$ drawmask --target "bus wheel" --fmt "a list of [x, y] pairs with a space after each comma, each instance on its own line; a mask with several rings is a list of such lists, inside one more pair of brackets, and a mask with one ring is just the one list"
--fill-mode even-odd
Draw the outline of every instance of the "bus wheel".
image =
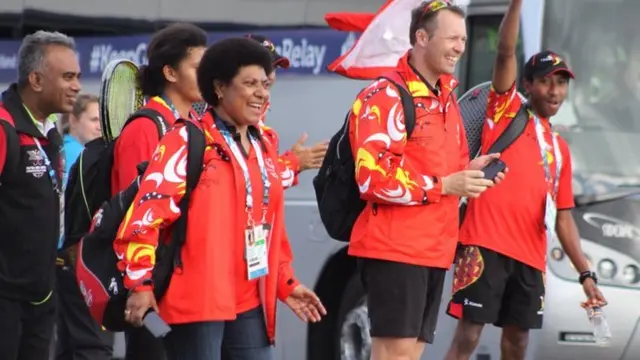
[[369, 332], [370, 328], [366, 298], [363, 286], [359, 276], [361, 274], [357, 273], [352, 276], [347, 285], [343, 295], [338, 314], [338, 331], [336, 337], [336, 348], [337, 358], [341, 360], [369, 360], [371, 351], [371, 338]]

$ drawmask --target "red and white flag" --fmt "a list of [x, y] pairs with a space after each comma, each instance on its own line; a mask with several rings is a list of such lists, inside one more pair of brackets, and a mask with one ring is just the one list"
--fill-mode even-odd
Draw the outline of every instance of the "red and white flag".
[[[389, 0], [374, 14], [350, 13], [330, 13], [325, 16], [325, 20], [331, 28], [341, 31], [363, 32], [349, 51], [345, 53], [328, 65], [328, 70], [349, 78], [358, 79], [375, 79], [384, 73], [395, 69], [398, 61], [411, 47], [409, 39], [409, 28], [411, 20], [411, 11], [420, 5], [424, 0]], [[468, 5], [469, 0], [454, 2], [458, 5], [463, 6]]]

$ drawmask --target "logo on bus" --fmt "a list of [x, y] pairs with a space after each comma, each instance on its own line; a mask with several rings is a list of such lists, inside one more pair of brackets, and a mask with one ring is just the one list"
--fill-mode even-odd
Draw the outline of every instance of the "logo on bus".
[[634, 225], [609, 216], [596, 213], [585, 213], [582, 218], [589, 224], [601, 230], [603, 237], [610, 238], [640, 239], [640, 229]]

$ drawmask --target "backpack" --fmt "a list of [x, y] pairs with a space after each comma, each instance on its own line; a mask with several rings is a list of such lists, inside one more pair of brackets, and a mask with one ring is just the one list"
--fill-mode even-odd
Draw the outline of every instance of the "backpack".
[[2, 174], [0, 174], [0, 184], [2, 183], [3, 175], [9, 171], [6, 170], [12, 171], [16, 170], [20, 160], [20, 140], [19, 135], [15, 127], [14, 119], [9, 111], [3, 107], [2, 101], [0, 101], [0, 125], [3, 129], [5, 134], [6, 149], [5, 162], [4, 162]]
[[[469, 149], [470, 161], [480, 155], [482, 131], [486, 117], [488, 97], [491, 89], [491, 80], [475, 86], [462, 95], [458, 101], [460, 111], [463, 121]], [[491, 146], [487, 153], [501, 153], [509, 147], [524, 131], [528, 122], [529, 117], [527, 111], [527, 106], [522, 105], [514, 118], [503, 132]], [[467, 198], [461, 198], [459, 205], [459, 220], [461, 225], [465, 215], [467, 206]], [[518, 92], [518, 96], [524, 97]]]
[[[93, 217], [90, 232], [80, 240], [78, 248], [78, 259], [76, 263], [76, 275], [80, 290], [93, 318], [109, 331], [123, 331], [132, 327], [123, 318], [129, 291], [123, 285], [123, 274], [118, 268], [118, 259], [113, 248], [113, 243], [119, 228], [137, 193], [142, 175], [148, 164], [144, 162], [138, 166], [139, 175], [129, 187], [102, 204]], [[156, 261], [152, 275], [155, 296], [157, 301], [161, 300], [169, 285], [173, 272], [181, 270], [181, 249], [186, 239], [186, 232], [188, 217], [188, 206], [191, 194], [197, 183], [202, 171], [205, 146], [205, 136], [197, 125], [191, 121], [184, 121], [188, 136], [187, 172], [185, 193], [179, 205], [181, 216], [168, 228], [171, 232], [168, 242], [163, 241], [162, 232], [156, 251]]]
[[[78, 243], [83, 236], [89, 231], [93, 216], [102, 204], [112, 198], [111, 174], [114, 160], [115, 140], [108, 143], [101, 137], [86, 144], [84, 149], [70, 170], [65, 195], [65, 241], [63, 247], [68, 248]], [[159, 138], [165, 135], [169, 126], [165, 119], [158, 111], [147, 108], [142, 108], [131, 114], [123, 126], [123, 129], [135, 119], [141, 117], [151, 119], [157, 127]]]
[[[320, 217], [329, 236], [336, 240], [346, 242], [350, 240], [351, 232], [356, 220], [367, 204], [361, 199], [358, 185], [355, 179], [355, 163], [349, 138], [349, 110], [343, 125], [332, 137], [329, 142], [328, 149], [318, 174], [314, 177], [313, 182]], [[412, 96], [405, 82], [397, 72], [391, 72], [382, 75], [379, 79], [386, 79], [398, 89], [404, 113], [405, 122], [408, 138], [411, 134], [415, 126], [415, 107]]]

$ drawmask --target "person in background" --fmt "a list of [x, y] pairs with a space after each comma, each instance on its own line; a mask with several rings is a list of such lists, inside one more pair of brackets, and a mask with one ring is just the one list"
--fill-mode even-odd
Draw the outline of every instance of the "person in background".
[[204, 154], [205, 166], [190, 199], [186, 239], [181, 251], [184, 266], [181, 273], [174, 273], [168, 290], [158, 305], [155, 300], [151, 278], [155, 262], [155, 252], [146, 250], [155, 248], [160, 240], [160, 230], [171, 225], [180, 215], [175, 205], [180, 202], [184, 193], [187, 156], [186, 129], [183, 124], [175, 126], [161, 141], [140, 183], [140, 188], [125, 220], [121, 225], [114, 246], [117, 256], [122, 259], [120, 266], [125, 270], [124, 285], [131, 291], [125, 313], [126, 320], [139, 327], [145, 313], [152, 307], [173, 329], [164, 339], [168, 358], [172, 360], [273, 360], [277, 299], [283, 300], [302, 320], [318, 321], [326, 312], [317, 296], [294, 278], [291, 250], [284, 225], [283, 188], [275, 165], [278, 155], [277, 150], [262, 138], [259, 126], [262, 110], [269, 97], [267, 74], [272, 71], [272, 60], [268, 51], [254, 41], [244, 38], [230, 38], [214, 43], [205, 53], [198, 71], [198, 83], [204, 99], [210, 105], [200, 122], [207, 144]]
[[460, 241], [463, 249], [456, 260], [452, 296], [447, 313], [459, 320], [446, 360], [467, 360], [474, 352], [485, 324], [492, 324], [502, 328], [501, 359], [525, 360], [530, 329], [540, 329], [543, 323], [547, 242], [556, 237], [577, 271], [587, 299], [583, 306], [604, 306], [606, 301], [597, 286], [597, 275], [590, 270], [588, 262], [581, 248], [580, 239], [572, 213], [574, 202], [571, 155], [567, 143], [552, 130], [549, 119], [557, 113], [566, 97], [569, 83], [575, 76], [561, 57], [548, 50], [533, 55], [524, 66], [523, 83], [528, 99], [524, 102], [516, 89], [517, 69], [516, 48], [523, 0], [511, 0], [499, 30], [498, 48], [487, 107], [487, 114], [481, 140], [482, 152], [486, 151], [508, 127], [524, 105], [528, 111], [528, 122], [523, 134], [500, 156], [509, 167], [509, 176], [500, 186], [489, 190], [480, 198], [470, 200], [460, 232]]
[[[178, 118], [189, 119], [197, 119], [197, 115], [192, 108], [192, 104], [202, 101], [196, 78], [196, 71], [207, 44], [207, 35], [205, 31], [194, 25], [186, 23], [175, 23], [156, 33], [151, 39], [147, 50], [148, 64], [141, 67], [138, 76], [139, 87], [149, 99], [145, 107], [158, 111], [171, 128]], [[112, 170], [112, 191], [114, 195], [128, 187], [138, 174], [137, 165], [150, 159], [158, 144], [161, 135], [153, 121], [147, 118], [137, 118], [125, 127], [116, 141], [114, 153], [114, 164]], [[126, 333], [126, 360], [161, 360], [165, 358], [162, 342], [151, 335], [145, 328], [132, 330]]]
[[[305, 132], [291, 148], [280, 155], [279, 160], [283, 185], [286, 188], [294, 186], [298, 183], [298, 176], [300, 172], [311, 169], [317, 169], [321, 166], [328, 147], [328, 141], [321, 142], [309, 148], [304, 146], [308, 136]], [[259, 43], [269, 51], [272, 57], [273, 71], [268, 75], [270, 88], [276, 83], [276, 73], [278, 68], [286, 69], [290, 67], [290, 63], [289, 59], [277, 53], [275, 46], [272, 41], [262, 35], [254, 34], [248, 34], [247, 37]], [[265, 124], [267, 114], [270, 109], [271, 101], [267, 101], [265, 105], [263, 114], [261, 118], [260, 126], [263, 132], [265, 140], [270, 141], [276, 149], [279, 149], [279, 138], [277, 132], [272, 128]]]
[[0, 357], [4, 360], [48, 360], [54, 331], [56, 306], [55, 277], [57, 246], [64, 233], [64, 187], [65, 179], [62, 138], [51, 115], [72, 112], [81, 87], [79, 79], [80, 69], [73, 39], [58, 32], [38, 31], [24, 38], [18, 53], [18, 79], [2, 95], [0, 102], [0, 301]]
[[[58, 255], [56, 271], [58, 300], [56, 360], [74, 360], [78, 359], [111, 360], [113, 345], [113, 334], [102, 329], [91, 316], [78, 286], [74, 270], [67, 252]], [[101, 136], [98, 97], [90, 94], [80, 94], [77, 99], [71, 112], [62, 115], [62, 121], [66, 174], [83, 150], [85, 144]]]
[[79, 95], [71, 113], [62, 115], [63, 138], [65, 154], [65, 166], [67, 174], [71, 167], [83, 150], [85, 144], [101, 136], [101, 125], [99, 115], [99, 101], [97, 96], [88, 94]]
[[349, 136], [356, 167], [356, 181], [366, 205], [353, 227], [348, 253], [358, 258], [367, 295], [372, 342], [372, 360], [420, 359], [426, 343], [433, 343], [446, 272], [453, 262], [458, 240], [458, 205], [460, 196], [477, 197], [505, 175], [500, 173], [495, 179], [485, 179], [481, 169], [500, 154], [483, 155], [469, 162], [468, 148], [462, 120], [454, 91], [458, 83], [453, 75], [457, 62], [464, 53], [467, 36], [464, 11], [448, 1], [424, 1], [412, 11], [409, 32], [411, 48], [398, 62], [395, 72], [398, 79], [406, 84], [414, 99], [417, 124], [409, 138], [407, 133], [397, 87], [385, 79], [376, 80], [359, 94], [349, 116]]

